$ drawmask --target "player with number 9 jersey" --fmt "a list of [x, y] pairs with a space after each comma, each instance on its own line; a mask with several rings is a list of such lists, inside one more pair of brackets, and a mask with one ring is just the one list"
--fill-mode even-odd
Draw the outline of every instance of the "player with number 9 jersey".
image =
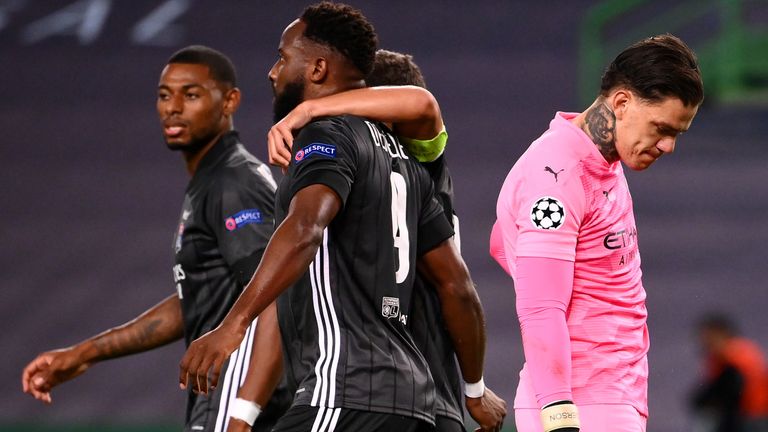
[[293, 196], [303, 188], [315, 184], [326, 185], [341, 198], [342, 208], [324, 232], [322, 243], [307, 273], [278, 298], [278, 313], [283, 343], [287, 378], [296, 389], [294, 404], [398, 414], [434, 422], [435, 389], [426, 363], [406, 328], [417, 258], [453, 235], [453, 231], [434, 195], [433, 186], [427, 171], [405, 152], [395, 136], [384, 125], [353, 116], [339, 116], [315, 121], [303, 128], [293, 143], [293, 155], [287, 174], [278, 188], [276, 216], [279, 223], [285, 216]]

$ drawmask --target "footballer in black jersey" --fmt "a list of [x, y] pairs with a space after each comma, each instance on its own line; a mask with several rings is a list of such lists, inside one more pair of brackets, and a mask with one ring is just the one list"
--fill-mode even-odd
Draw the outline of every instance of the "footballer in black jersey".
[[[288, 174], [277, 189], [276, 216], [279, 224], [253, 277], [220, 326], [191, 344], [180, 365], [180, 383], [195, 386], [217, 383], [222, 361], [237, 347], [249, 322], [277, 298], [287, 377], [297, 387], [292, 407], [278, 422], [275, 431], [334, 430], [359, 430], [360, 418], [375, 419], [365, 428], [372, 431], [415, 430], [435, 424], [434, 383], [424, 360], [406, 329], [415, 265], [436, 285], [465, 380], [481, 385], [485, 339], [482, 309], [466, 268], [451, 239], [452, 230], [434, 196], [431, 182], [424, 168], [408, 157], [394, 136], [382, 126], [358, 117], [342, 116], [317, 121], [302, 129], [296, 138]], [[325, 2], [306, 8], [302, 16], [287, 27], [280, 41], [279, 57], [269, 74], [275, 93], [275, 117], [282, 118], [300, 102], [365, 86], [364, 77], [371, 69], [377, 39], [372, 27], [357, 9], [338, 3]], [[480, 414], [482, 430], [499, 430], [505, 410], [487, 404], [484, 392], [471, 402]]]
[[[269, 161], [286, 170], [291, 159], [290, 149], [284, 146], [284, 139], [313, 119], [343, 113], [366, 116], [391, 123], [406, 151], [426, 167], [435, 186], [436, 195], [455, 231], [453, 242], [460, 248], [458, 219], [453, 210], [453, 185], [444, 153], [447, 137], [438, 104], [425, 88], [426, 84], [420, 70], [410, 55], [386, 50], [377, 50], [373, 71], [365, 77], [369, 87], [388, 86], [373, 90], [361, 89], [303, 102], [271, 129], [268, 139]], [[463, 431], [462, 387], [453, 346], [442, 316], [439, 296], [430, 282], [420, 275], [416, 276], [408, 325], [417, 347], [425, 357], [436, 386], [435, 410], [436, 414], [436, 429], [442, 432]], [[409, 138], [405, 137], [431, 137], [427, 139]]]
[[307, 273], [278, 299], [278, 311], [288, 378], [298, 389], [293, 404], [401, 414], [434, 421], [434, 385], [423, 357], [415, 347], [406, 327], [410, 311], [411, 292], [416, 271], [416, 258], [454, 234], [433, 194], [431, 182], [425, 170], [407, 156], [399, 142], [384, 126], [357, 117], [345, 116], [316, 121], [302, 129], [295, 142], [293, 161], [278, 191], [276, 209], [278, 222], [284, 217], [293, 198], [299, 190], [314, 184], [324, 184], [340, 197], [342, 208], [323, 234], [322, 243]]
[[[446, 329], [440, 305], [440, 299], [431, 283], [420, 274], [415, 281], [412, 310], [420, 315], [411, 320], [409, 328], [416, 344], [427, 360], [436, 385], [436, 415], [441, 423], [441, 417], [455, 421], [463, 428], [464, 419], [462, 405], [463, 396], [461, 389], [461, 382], [452, 341]], [[453, 191], [444, 153], [434, 161], [423, 163], [433, 181], [438, 201], [442, 204], [446, 217], [451, 223], [455, 233], [453, 239], [458, 249], [460, 244], [458, 219], [453, 211]], [[455, 429], [457, 425], [449, 423], [439, 430]]]
[[[430, 282], [421, 275], [417, 275], [413, 292], [412, 311], [409, 327], [417, 347], [425, 357], [436, 385], [436, 429], [441, 432], [464, 431], [464, 419], [462, 405], [463, 398], [460, 378], [452, 341], [446, 329], [442, 315], [439, 296]], [[421, 131], [406, 130], [402, 121], [393, 125], [407, 151], [415, 156], [428, 171], [435, 187], [435, 193], [455, 231], [453, 240], [460, 251], [460, 240], [458, 218], [455, 213], [453, 204], [454, 198], [452, 181], [444, 153], [447, 140], [447, 134], [438, 108], [424, 111], [418, 122], [432, 129], [423, 131], [424, 140], [414, 138], [413, 134]], [[380, 49], [376, 53], [373, 71], [365, 78], [368, 87], [391, 86], [415, 86], [426, 89], [426, 82], [420, 68], [409, 54]], [[358, 114], [354, 110], [348, 114]]]
[[[254, 272], [274, 228], [274, 182], [267, 167], [247, 152], [233, 130], [232, 117], [239, 105], [240, 93], [236, 86], [235, 70], [229, 59], [220, 52], [201, 46], [191, 46], [174, 53], [160, 76], [157, 93], [157, 108], [167, 146], [182, 153], [191, 178], [186, 193], [179, 223], [174, 231], [173, 248], [175, 259], [172, 275], [177, 288], [174, 293], [132, 321], [106, 331], [69, 348], [42, 353], [25, 368], [22, 378], [24, 390], [44, 402], [51, 402], [50, 391], [55, 386], [80, 375], [96, 362], [149, 350], [185, 338], [188, 343], [218, 325]], [[227, 431], [251, 429], [250, 425], [233, 418], [232, 401], [244, 391], [246, 381], [259, 379], [269, 370], [270, 380], [250, 399], [266, 406], [252, 427], [255, 431], [268, 431], [290, 403], [291, 396], [283, 387], [270, 401], [270, 396], [279, 378], [272, 377], [272, 368], [279, 372], [282, 361], [276, 319], [267, 314], [256, 327], [250, 326], [244, 335], [240, 349], [229, 359], [225, 359], [225, 377], [212, 394], [202, 395], [189, 392], [184, 431]], [[257, 357], [264, 370], [248, 370], [249, 364]]]
[[[254, 273], [274, 229], [274, 194], [276, 186], [268, 167], [251, 155], [240, 142], [236, 131], [231, 131], [222, 136], [200, 161], [186, 191], [181, 217], [172, 243], [176, 261], [173, 270], [174, 279], [181, 304], [185, 339], [188, 343], [216, 327], [222, 320]], [[229, 407], [247, 374], [254, 342], [254, 326], [250, 326], [241, 344], [225, 363], [221, 383], [210, 395], [198, 394], [190, 391], [188, 397], [186, 430], [226, 431], [229, 421]], [[256, 422], [256, 430], [270, 430], [275, 421], [287, 408], [291, 397], [285, 388], [281, 386]]]

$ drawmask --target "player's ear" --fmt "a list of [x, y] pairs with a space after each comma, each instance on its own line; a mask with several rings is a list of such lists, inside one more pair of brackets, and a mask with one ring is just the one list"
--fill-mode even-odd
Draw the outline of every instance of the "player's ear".
[[240, 102], [241, 98], [241, 93], [239, 88], [235, 87], [230, 89], [225, 92], [224, 97], [223, 111], [225, 115], [230, 116], [236, 112], [239, 107]]
[[316, 57], [313, 62], [309, 65], [308, 72], [308, 78], [310, 82], [315, 83], [321, 83], [325, 81], [329, 73], [328, 66], [329, 66], [328, 61], [325, 57]]
[[629, 89], [620, 88], [609, 96], [609, 104], [618, 120], [621, 120], [626, 112], [629, 105], [634, 99], [634, 95]]

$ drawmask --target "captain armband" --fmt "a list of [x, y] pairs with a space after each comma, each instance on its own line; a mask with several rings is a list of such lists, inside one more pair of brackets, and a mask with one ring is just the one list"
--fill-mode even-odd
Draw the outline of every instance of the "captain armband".
[[448, 136], [444, 125], [442, 131], [434, 138], [427, 140], [414, 139], [403, 137], [398, 137], [400, 141], [408, 151], [411, 154], [420, 162], [432, 162], [442, 155], [446, 146], [448, 137]]

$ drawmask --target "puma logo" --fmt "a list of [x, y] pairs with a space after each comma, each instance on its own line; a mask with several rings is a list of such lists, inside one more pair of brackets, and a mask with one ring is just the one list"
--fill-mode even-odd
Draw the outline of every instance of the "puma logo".
[[558, 174], [564, 171], [564, 169], [562, 169], [556, 172], [550, 167], [549, 166], [545, 166], [544, 170], [549, 173], [553, 174], [554, 177], [556, 182], [558, 181]]
[[611, 202], [615, 201], [615, 197], [614, 194], [612, 194], [613, 187], [607, 191], [602, 191], [602, 192], [607, 200], [610, 202]]

